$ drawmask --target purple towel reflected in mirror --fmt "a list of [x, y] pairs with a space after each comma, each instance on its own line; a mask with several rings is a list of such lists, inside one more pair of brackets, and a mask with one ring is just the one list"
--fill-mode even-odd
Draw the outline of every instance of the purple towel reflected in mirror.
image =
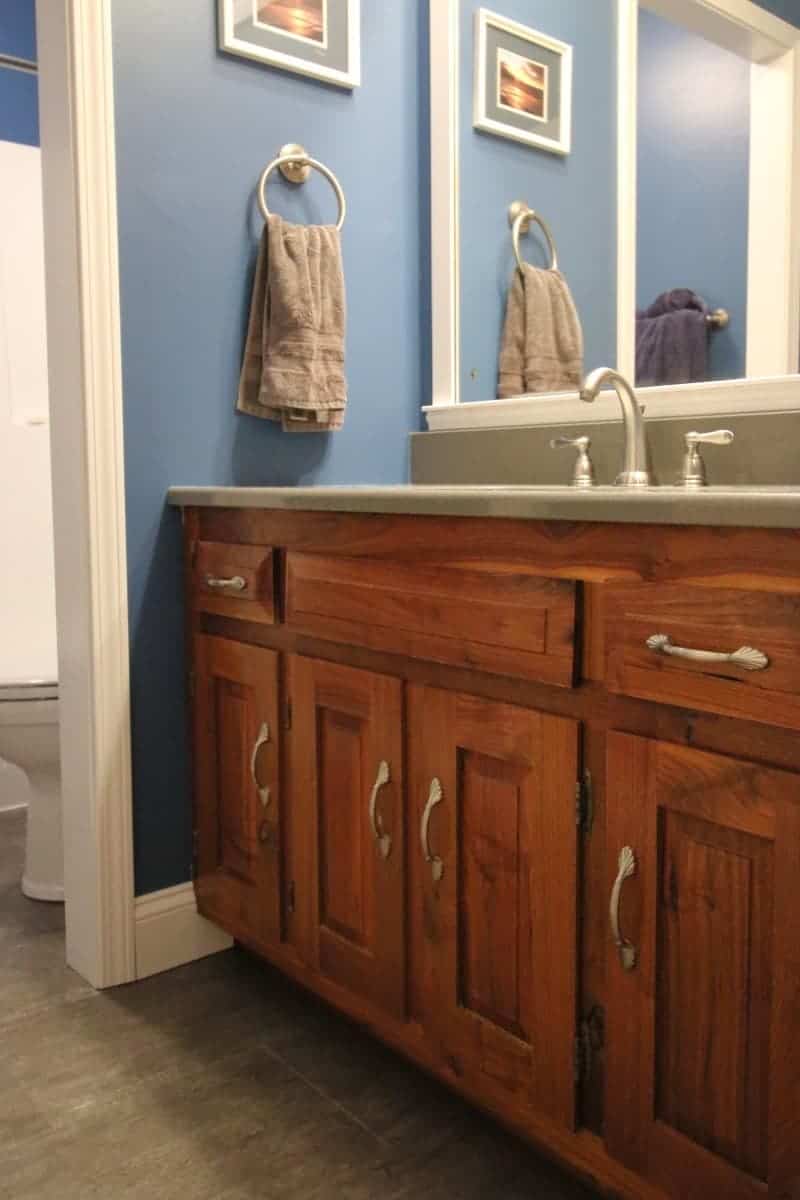
[[647, 308], [636, 313], [636, 386], [653, 386], [702, 382], [708, 378], [709, 364], [709, 347], [708, 306], [702, 298], [690, 289], [678, 288], [663, 293]]

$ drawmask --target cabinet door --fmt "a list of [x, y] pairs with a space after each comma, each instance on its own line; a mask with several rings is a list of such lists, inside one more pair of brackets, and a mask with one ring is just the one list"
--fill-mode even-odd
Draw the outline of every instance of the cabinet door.
[[575, 794], [578, 766], [578, 727], [574, 721], [417, 685], [409, 689], [411, 772], [410, 902], [412, 913], [412, 1011], [434, 1041], [443, 1065], [519, 1111], [539, 1112], [568, 1127], [574, 1123], [577, 938], [577, 840]]
[[280, 872], [281, 851], [278, 725], [278, 655], [270, 650], [200, 634], [194, 638], [195, 693], [194, 706], [195, 887], [199, 911], [236, 937], [261, 944], [275, 943], [281, 937]]
[[[800, 777], [750, 763], [614, 732], [609, 742], [609, 888], [618, 882], [620, 934], [627, 962], [610, 938], [606, 1113], [606, 1137], [611, 1152], [679, 1200], [743, 1200], [766, 1195], [790, 1199], [800, 1191]], [[621, 850], [631, 848], [633, 872], [622, 883]]]
[[317, 972], [400, 1019], [405, 1011], [403, 764], [403, 692], [399, 679], [303, 657], [290, 658], [289, 685], [293, 713], [290, 743], [291, 837], [295, 906], [293, 938], [301, 955]]

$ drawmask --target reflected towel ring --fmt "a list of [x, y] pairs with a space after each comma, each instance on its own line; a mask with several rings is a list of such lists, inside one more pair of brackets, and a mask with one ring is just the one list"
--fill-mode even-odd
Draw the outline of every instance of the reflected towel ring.
[[512, 228], [512, 243], [518, 268], [521, 272], [525, 264], [521, 254], [520, 245], [520, 234], [528, 232], [531, 222], [538, 224], [547, 242], [551, 258], [550, 270], [555, 271], [559, 269], [557, 252], [553, 235], [549, 225], [541, 216], [522, 201], [516, 201], [509, 207], [509, 222]]
[[339, 207], [339, 214], [336, 226], [337, 230], [342, 230], [346, 215], [346, 201], [343, 189], [334, 173], [322, 163], [310, 157], [300, 144], [289, 144], [282, 147], [278, 157], [271, 161], [261, 175], [258, 187], [258, 197], [260, 210], [265, 221], [271, 215], [266, 202], [266, 184], [269, 176], [276, 169], [280, 169], [285, 178], [295, 183], [305, 182], [312, 168], [320, 172], [331, 184], [336, 194]]

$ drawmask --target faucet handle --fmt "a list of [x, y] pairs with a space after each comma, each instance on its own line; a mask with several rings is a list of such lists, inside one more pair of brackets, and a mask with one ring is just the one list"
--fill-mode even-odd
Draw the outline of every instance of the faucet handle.
[[573, 474], [572, 486], [579, 488], [592, 488], [595, 484], [594, 468], [589, 453], [591, 445], [591, 439], [585, 435], [576, 437], [558, 436], [550, 441], [550, 449], [565, 448], [572, 448], [578, 451]]
[[687, 449], [700, 444], [729, 445], [734, 441], [735, 435], [732, 430], [722, 429], [708, 432], [689, 432], [684, 435]]
[[685, 451], [682, 472], [678, 479], [678, 484], [687, 488], [701, 488], [708, 485], [706, 467], [699, 448], [702, 445], [718, 445], [725, 446], [729, 445], [734, 441], [735, 435], [732, 430], [722, 429], [705, 432], [690, 431], [684, 435]]

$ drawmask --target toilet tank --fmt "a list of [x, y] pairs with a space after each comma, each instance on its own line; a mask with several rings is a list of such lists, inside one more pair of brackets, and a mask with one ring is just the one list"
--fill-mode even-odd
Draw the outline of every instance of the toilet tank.
[[43, 235], [40, 150], [0, 141], [0, 291], [0, 571], [0, 682], [36, 679], [57, 680], [56, 628], [47, 379]]

